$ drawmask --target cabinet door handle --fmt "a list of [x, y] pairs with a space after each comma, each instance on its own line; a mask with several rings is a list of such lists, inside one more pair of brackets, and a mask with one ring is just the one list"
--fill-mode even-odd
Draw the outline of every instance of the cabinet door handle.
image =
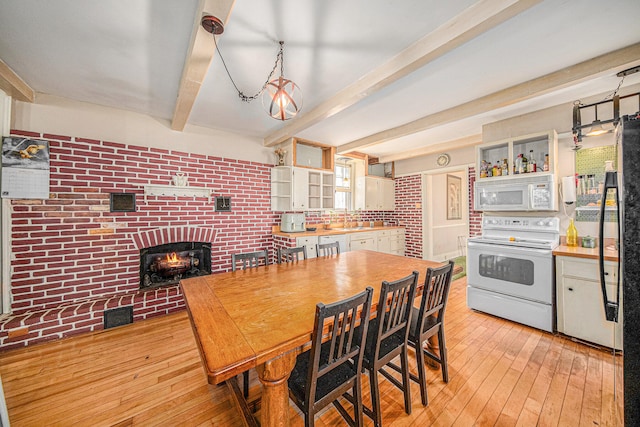
[[573, 291], [573, 289], [574, 288], [571, 287], [567, 288], [569, 291]]
[[605, 271], [604, 274], [606, 276], [610, 275], [609, 274], [609, 273]]

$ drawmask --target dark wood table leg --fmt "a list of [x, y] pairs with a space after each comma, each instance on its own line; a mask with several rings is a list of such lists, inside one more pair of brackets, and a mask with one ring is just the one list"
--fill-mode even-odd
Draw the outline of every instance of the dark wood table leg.
[[[438, 342], [437, 335], [432, 335], [426, 342], [426, 346], [429, 351], [435, 354], [439, 354], [439, 347]], [[440, 366], [437, 362], [425, 356], [425, 363], [430, 369], [435, 370], [439, 370]]]

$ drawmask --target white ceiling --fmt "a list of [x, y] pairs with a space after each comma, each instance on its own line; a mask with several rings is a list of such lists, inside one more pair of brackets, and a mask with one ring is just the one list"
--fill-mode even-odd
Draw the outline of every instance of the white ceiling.
[[[482, 124], [613, 90], [621, 80], [614, 74], [626, 68], [619, 65], [592, 72], [594, 77], [509, 102], [474, 113], [457, 115], [456, 105], [472, 104], [477, 99], [639, 42], [640, 0], [510, 0], [523, 6], [524, 11], [434, 58], [410, 74], [377, 90], [370, 89], [357, 103], [315, 124], [310, 124], [290, 135], [338, 146], [453, 108], [453, 113], [426, 129], [414, 128], [406, 135], [392, 133], [391, 140], [357, 149], [372, 155], [389, 156], [481, 133]], [[285, 76], [297, 82], [304, 94], [304, 109], [298, 117], [285, 123], [268, 118], [259, 100], [248, 104], [240, 101], [216, 54], [189, 115], [188, 123], [267, 139], [310, 112], [385, 63], [423, 37], [435, 34], [476, 2], [488, 9], [509, 0], [315, 0], [236, 0], [218, 43], [230, 72], [241, 90], [251, 95], [261, 87], [274, 63], [279, 40], [285, 40]], [[199, 7], [198, 0], [50, 0], [0, 1], [0, 59], [37, 92], [139, 112], [171, 121]], [[640, 82], [640, 73], [626, 77], [623, 87]]]

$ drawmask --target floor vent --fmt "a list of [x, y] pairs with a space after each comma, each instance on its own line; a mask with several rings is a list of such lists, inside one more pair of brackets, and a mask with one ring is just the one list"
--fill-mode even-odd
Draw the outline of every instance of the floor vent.
[[107, 329], [128, 324], [133, 323], [133, 306], [126, 306], [104, 311], [104, 329]]

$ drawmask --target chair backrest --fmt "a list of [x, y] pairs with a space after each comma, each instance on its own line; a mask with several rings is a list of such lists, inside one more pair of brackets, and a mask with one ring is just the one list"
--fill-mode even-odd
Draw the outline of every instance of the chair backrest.
[[277, 255], [277, 263], [288, 262], [299, 261], [301, 258], [305, 260], [307, 259], [306, 245], [300, 247], [286, 248], [278, 248]]
[[442, 323], [448, 297], [453, 271], [455, 265], [454, 261], [450, 261], [447, 265], [436, 268], [428, 268], [426, 274], [420, 308], [418, 314], [417, 324], [422, 328], [424, 324], [424, 320], [429, 316], [435, 316], [438, 324]]
[[380, 347], [384, 340], [395, 334], [401, 335], [406, 344], [410, 324], [412, 308], [416, 290], [419, 272], [415, 271], [411, 275], [391, 282], [383, 281], [377, 309], [376, 323], [378, 328], [375, 349], [373, 355], [373, 360], [378, 360]]
[[317, 256], [319, 257], [324, 256], [329, 256], [335, 254], [340, 254], [340, 251], [339, 242], [334, 242], [330, 243], [322, 244], [317, 244], [316, 247]]
[[260, 251], [246, 253], [232, 254], [232, 271], [236, 271], [237, 266], [240, 261], [241, 263], [241, 267], [243, 270], [249, 268], [258, 267], [263, 259], [263, 265], [269, 265], [269, 259], [268, 248]]
[[[333, 371], [341, 365], [351, 363], [355, 364], [354, 375], [360, 375], [362, 367], [362, 355], [364, 350], [368, 327], [372, 302], [373, 288], [367, 287], [364, 291], [351, 297], [338, 302], [327, 305], [318, 302], [316, 308], [309, 367], [306, 385], [307, 402], [316, 402], [316, 389], [319, 378]], [[351, 378], [343, 378], [344, 383]], [[331, 384], [336, 387], [341, 384]]]

